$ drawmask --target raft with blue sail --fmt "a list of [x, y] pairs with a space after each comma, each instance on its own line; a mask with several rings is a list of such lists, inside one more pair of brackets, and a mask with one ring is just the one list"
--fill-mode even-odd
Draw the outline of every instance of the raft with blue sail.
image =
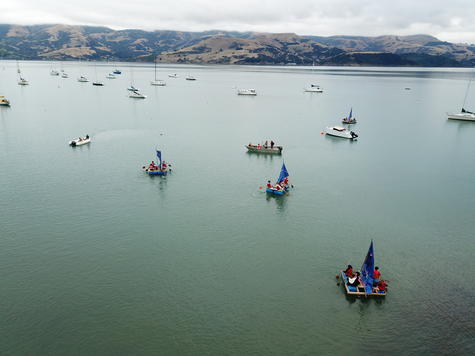
[[386, 296], [387, 292], [386, 290], [380, 290], [377, 285], [373, 285], [373, 274], [375, 265], [374, 260], [373, 242], [372, 240], [361, 269], [361, 273], [360, 282], [357, 286], [351, 286], [349, 283], [349, 277], [346, 276], [345, 271], [340, 271], [340, 277], [343, 283], [345, 290], [348, 295], [361, 296]]
[[266, 188], [266, 192], [271, 194], [278, 195], [283, 195], [288, 192], [289, 187], [288, 186], [287, 179], [289, 175], [285, 165], [285, 163], [283, 163], [280, 174], [274, 186]]
[[143, 167], [143, 168], [147, 174], [152, 175], [159, 175], [163, 176], [168, 174], [168, 167], [167, 162], [166, 164], [164, 160], [162, 163], [161, 152], [162, 151], [157, 150], [156, 153], [159, 163], [157, 166], [152, 160], [152, 162], [148, 167], [144, 166]]

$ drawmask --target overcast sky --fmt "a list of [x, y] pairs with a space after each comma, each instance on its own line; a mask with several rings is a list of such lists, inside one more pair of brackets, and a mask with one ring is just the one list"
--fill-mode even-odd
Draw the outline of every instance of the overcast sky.
[[115, 29], [136, 28], [147, 30], [165, 29], [195, 31], [215, 29], [245, 31], [280, 32], [292, 32], [303, 35], [369, 35], [373, 36], [387, 34], [405, 35], [410, 34], [430, 34], [447, 41], [475, 43], [475, 0], [269, 0], [106, 0], [0, 0], [0, 23], [19, 24], [37, 24], [52, 23], [107, 26]]

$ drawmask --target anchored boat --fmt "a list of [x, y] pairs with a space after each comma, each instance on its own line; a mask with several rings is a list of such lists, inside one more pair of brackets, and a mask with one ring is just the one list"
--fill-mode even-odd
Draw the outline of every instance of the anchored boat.
[[273, 145], [273, 141], [272, 140], [270, 145], [265, 144], [263, 145], [259, 145], [261, 144], [254, 145], [250, 143], [244, 147], [248, 148], [248, 152], [256, 153], [275, 154], [281, 154], [283, 149], [283, 147], [281, 146], [277, 146]]
[[356, 139], [359, 136], [354, 132], [349, 130], [343, 127], [338, 126], [335, 126], [331, 127], [326, 127], [324, 131], [327, 135], [329, 135], [337, 137], [344, 138], [352, 140]]
[[81, 76], [76, 80], [79, 82], [87, 82], [89, 81], [85, 76]]
[[254, 89], [238, 89], [238, 90], [237, 94], [239, 95], [256, 96], [257, 94], [256, 90]]
[[285, 165], [285, 163], [282, 164], [282, 165], [280, 174], [277, 180], [275, 185], [272, 185], [268, 180], [266, 191], [267, 193], [277, 195], [283, 195], [287, 193], [289, 188], [288, 177], [289, 175]]
[[318, 85], [312, 84], [310, 86], [305, 88], [304, 91], [307, 92], [323, 93], [323, 89]]
[[375, 266], [374, 259], [373, 242], [372, 240], [369, 249], [361, 268], [361, 275], [358, 280], [358, 274], [355, 279], [353, 283], [353, 278], [347, 276], [344, 270], [340, 272], [340, 277], [343, 283], [345, 290], [348, 295], [361, 296], [386, 296], [386, 286], [383, 287], [380, 283], [376, 284], [373, 275]]
[[91, 138], [87, 135], [83, 138], [79, 137], [78, 139], [71, 140], [69, 143], [70, 146], [74, 147], [83, 145], [87, 144], [91, 142]]
[[475, 121], [475, 113], [468, 111], [463, 108], [462, 107], [461, 113], [453, 114], [447, 113], [447, 116], [449, 120], [453, 120], [470, 121]]
[[0, 106], [10, 106], [10, 101], [5, 98], [4, 96], [0, 96]]

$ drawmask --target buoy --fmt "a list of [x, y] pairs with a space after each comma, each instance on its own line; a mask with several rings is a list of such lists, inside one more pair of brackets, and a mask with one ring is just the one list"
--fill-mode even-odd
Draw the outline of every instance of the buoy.
[[322, 136], [324, 133], [322, 130], [321, 132]]

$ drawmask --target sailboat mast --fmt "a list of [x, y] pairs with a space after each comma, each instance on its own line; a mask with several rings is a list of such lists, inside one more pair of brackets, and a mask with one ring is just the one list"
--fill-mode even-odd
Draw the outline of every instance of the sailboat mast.
[[472, 79], [473, 74], [473, 70], [472, 73], [472, 74], [469, 78], [469, 82], [468, 82], [466, 91], [462, 107], [463, 110], [465, 107], [466, 102], [470, 87]]
[[155, 55], [154, 59], [155, 67], [155, 83], [157, 81], [156, 72], [156, 68], [157, 62], [156, 64], [157, 59]]

